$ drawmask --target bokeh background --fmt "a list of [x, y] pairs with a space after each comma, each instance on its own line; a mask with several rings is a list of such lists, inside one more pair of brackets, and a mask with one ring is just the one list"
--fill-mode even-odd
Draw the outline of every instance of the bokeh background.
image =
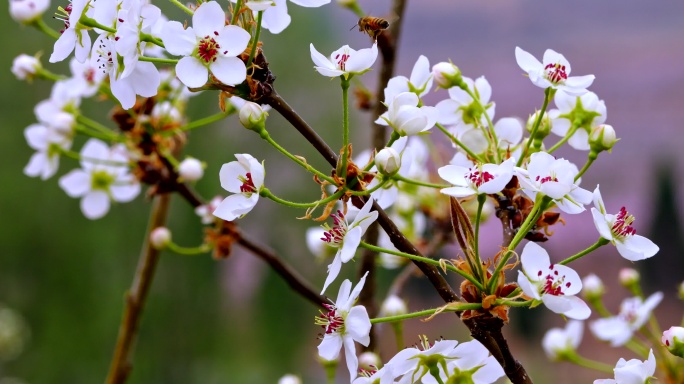
[[[676, 299], [675, 286], [684, 279], [684, 265], [680, 203], [682, 199], [684, 106], [684, 3], [679, 1], [639, 2], [578, 0], [574, 2], [409, 0], [399, 52], [398, 73], [408, 75], [419, 54], [427, 55], [431, 63], [451, 59], [468, 77], [486, 76], [492, 86], [498, 117], [526, 116], [541, 105], [543, 93], [522, 76], [512, 53], [517, 45], [539, 57], [547, 47], [562, 53], [571, 61], [574, 75], [594, 73], [597, 79], [591, 89], [607, 102], [609, 121], [622, 139], [611, 154], [603, 154], [582, 181], [587, 189], [599, 183], [609, 211], [615, 212], [624, 205], [637, 216], [636, 229], [661, 246], [658, 257], [632, 265], [609, 246], [576, 266], [582, 275], [594, 271], [608, 284], [608, 308], [616, 311], [620, 300], [628, 295], [615, 281], [620, 267], [633, 266], [643, 270], [647, 293], [662, 289], [667, 297], [656, 311], [665, 328], [681, 322], [682, 302]], [[4, 11], [0, 15], [0, 181], [0, 304], [9, 311], [0, 311], [0, 384], [13, 377], [28, 383], [102, 383], [107, 371], [123, 307], [123, 296], [133, 276], [150, 206], [143, 195], [133, 203], [116, 205], [104, 219], [90, 222], [79, 213], [78, 201], [67, 197], [57, 184], [58, 176], [45, 182], [24, 176], [22, 170], [32, 153], [23, 136], [23, 129], [34, 122], [33, 106], [49, 95], [50, 85], [43, 82], [21, 83], [9, 71], [13, 57], [21, 53], [50, 55], [53, 43], [37, 31], [16, 25]], [[301, 375], [307, 383], [323, 382], [323, 371], [315, 361], [318, 329], [311, 323], [318, 310], [291, 292], [280, 278], [254, 257], [237, 249], [228, 260], [216, 261], [208, 256], [163, 255], [147, 305], [136, 350], [130, 383], [273, 383], [287, 371]], [[309, 55], [309, 42], [325, 53], [347, 43], [356, 48], [369, 47], [369, 38], [349, 29], [358, 19], [334, 3], [315, 10], [289, 4], [294, 23], [280, 35], [264, 35], [264, 50], [277, 76], [277, 90], [333, 145], [338, 145], [339, 93], [337, 84], [314, 73]], [[233, 160], [232, 153], [249, 152], [266, 161], [268, 186], [281, 196], [306, 201], [318, 195], [309, 177], [274, 153], [252, 133], [242, 129], [234, 118], [193, 132], [186, 152], [207, 162], [206, 177], [195, 186], [206, 198], [221, 192], [217, 175], [221, 164]], [[264, 201], [239, 223], [247, 232], [262, 239], [318, 287], [323, 283], [325, 265], [315, 264], [305, 245], [303, 232], [311, 224], [293, 219], [302, 213]], [[605, 375], [547, 361], [540, 348], [540, 339], [547, 328], [564, 324], [561, 318], [542, 309], [516, 311], [507, 330], [517, 356], [539, 382], [583, 383]], [[557, 261], [596, 241], [597, 236], [589, 213], [569, 218], [545, 246]], [[196, 245], [203, 232], [191, 208], [174, 198], [169, 223], [178, 244]], [[417, 341], [417, 334], [467, 340], [466, 328], [443, 315], [426, 325], [417, 321], [406, 322], [406, 343]], [[276, 113], [272, 113], [268, 128], [277, 140], [321, 167], [323, 163]], [[413, 280], [407, 287], [410, 308], [421, 309], [442, 304], [426, 283]], [[588, 334], [579, 352], [613, 365], [620, 356], [634, 357], [628, 352], [597, 344]], [[191, 100], [190, 116], [199, 117], [218, 111], [216, 94], [203, 94]], [[355, 149], [367, 144], [369, 115], [353, 111]], [[369, 14], [390, 17], [388, 1], [360, 1]], [[111, 104], [86, 101], [82, 110], [91, 117], [105, 116]], [[499, 237], [495, 222], [487, 225], [484, 251], [495, 252]], [[559, 154], [581, 164], [586, 154], [568, 150]], [[380, 284], [385, 288], [397, 271], [382, 271]], [[394, 345], [389, 329], [380, 329], [383, 345]], [[77, 163], [64, 158], [59, 175], [75, 167]], [[49, 70], [66, 73], [66, 65], [50, 65]], [[374, 90], [374, 73], [363, 79]], [[443, 93], [429, 96], [433, 103], [444, 97]], [[48, 23], [59, 29], [58, 21], [47, 18]], [[344, 276], [355, 274], [347, 265]], [[169, 16], [184, 17], [172, 9]]]

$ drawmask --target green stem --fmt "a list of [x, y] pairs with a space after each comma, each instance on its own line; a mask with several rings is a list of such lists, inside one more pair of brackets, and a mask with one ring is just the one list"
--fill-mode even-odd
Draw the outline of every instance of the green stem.
[[609, 241], [601, 237], [598, 241], [589, 247], [582, 251], [559, 262], [559, 264], [566, 265], [573, 261], [574, 261], [580, 258], [609, 243]]
[[528, 307], [532, 304], [534, 300], [517, 301], [515, 300], [499, 299], [495, 300], [495, 305], [500, 305], [512, 307]]
[[612, 374], [614, 367], [607, 364], [588, 359], [578, 355], [576, 355], [572, 358], [568, 360], [580, 366], [587, 368], [596, 370], [602, 372]]
[[288, 206], [296, 208], [309, 208], [327, 204], [328, 203], [337, 200], [344, 192], [344, 190], [341, 190], [334, 194], [324, 199], [315, 201], [310, 203], [298, 203], [289, 201], [278, 197], [272, 194], [269, 189], [264, 187], [260, 192], [260, 195], [264, 197], [272, 200], [277, 203]]
[[231, 25], [235, 25], [237, 21], [237, 19], [240, 13], [240, 11], [242, 7], [242, 0], [237, 0], [234, 7], [233, 14], [231, 20]]
[[439, 189], [451, 187], [451, 185], [447, 185], [430, 183], [406, 178], [398, 174], [396, 174], [392, 176], [392, 180], [393, 179], [411, 184], [422, 186]]
[[38, 18], [31, 23], [33, 26], [42, 32], [55, 39], [60, 39], [58, 38], [62, 35], [57, 31], [56, 31], [48, 26], [44, 21], [42, 18]]
[[403, 330], [403, 322], [399, 321], [397, 322], [392, 323], [392, 327], [394, 332], [396, 344], [397, 346], [397, 351], [399, 351], [403, 349], [405, 345], [404, 343]]
[[273, 140], [265, 129], [260, 132], [260, 136], [280, 152], [293, 161], [301, 166], [308, 171], [315, 174], [320, 178], [329, 182], [334, 185], [336, 184], [334, 180], [330, 177], [319, 171], [298, 157], [292, 154]]
[[163, 42], [158, 38], [146, 33], [141, 33], [140, 36], [140, 40], [143, 42], [148, 42], [156, 45], [162, 48], [166, 48]]
[[[222, 112], [200, 119], [191, 122], [177, 129], [185, 132], [216, 122], [225, 118], [234, 113], [232, 109], [231, 111], [227, 112]], [[161, 136], [171, 136], [175, 134], [175, 131], [171, 130], [172, 131], [167, 131], [161, 132]]]
[[41, 68], [36, 71], [36, 77], [55, 82], [62, 80], [66, 80], [67, 78], [66, 76], [55, 74], [41, 67]]
[[161, 58], [151, 57], [141, 56], [137, 59], [140, 61], [156, 63], [165, 64], [169, 64], [173, 65], [177, 64], [179, 60], [175, 59], [165, 58]]
[[436, 380], [438, 384], [444, 384], [443, 380], [441, 378], [441, 373], [439, 367], [435, 364], [431, 365], [430, 366], [429, 371], [431, 375]]
[[466, 146], [452, 134], [441, 124], [436, 122], [435, 126], [439, 129], [457, 145], [462, 149], [472, 158], [476, 160], [481, 163], [485, 163], [484, 162], [479, 156], [474, 153]]
[[578, 129], [579, 125], [574, 122], [570, 128], [566, 134], [566, 135], [550, 148], [547, 152], [550, 154], [557, 150], [558, 149], [569, 140], [569, 139], [575, 132]]
[[624, 346], [642, 358], [647, 358], [649, 354], [649, 348], [645, 346], [640, 342], [633, 338], [627, 342]]
[[264, 11], [260, 11], [258, 12], [257, 21], [257, 25], [255, 34], [253, 38], [253, 42], [249, 57], [246, 66], [249, 69], [251, 65], [255, 55], [258, 44], [262, 23], [262, 19]]
[[348, 95], [348, 91], [350, 84], [350, 80], [342, 75], [340, 77], [341, 81], [343, 104], [343, 150], [341, 162], [341, 168], [338, 176], [343, 180], [346, 180], [347, 170], [348, 147], [349, 141], [349, 118]]
[[114, 138], [118, 136], [110, 129], [98, 122], [94, 120], [88, 118], [83, 115], [77, 115], [76, 120], [77, 122], [95, 130], [103, 134], [108, 135]]
[[60, 147], [56, 147], [59, 151], [60, 154], [73, 159], [80, 161], [86, 161], [95, 164], [99, 164], [115, 166], [128, 166], [129, 164], [124, 162], [120, 162], [108, 160], [91, 158], [82, 156], [78, 153], [72, 151], [66, 150]]
[[576, 182], [589, 168], [595, 160], [597, 157], [596, 155], [592, 156], [593, 151], [592, 151], [589, 156], [586, 163], [584, 165], [577, 175], [575, 176], [574, 181]]
[[372, 188], [367, 190], [359, 191], [350, 191], [349, 194], [355, 196], [364, 196], [369, 195], [377, 190], [381, 188], [386, 184], [388, 180], [386, 179], [380, 182]]
[[473, 249], [474, 248], [475, 261], [477, 268], [477, 272], [479, 275], [481, 281], [485, 282], [485, 275], [483, 270], [482, 263], [479, 252], [479, 233], [481, 218], [482, 210], [487, 197], [487, 194], [478, 194], [477, 197], [478, 203], [478, 207], [475, 220], [474, 239]]
[[[530, 137], [522, 153], [520, 158], [517, 163], [517, 166], [520, 167], [527, 156], [531, 145], [537, 132], [541, 122], [546, 112], [546, 110], [550, 101], [552, 90], [551, 86], [545, 89], [545, 97], [543, 103], [542, 108], [537, 117], [530, 133]], [[551, 153], [551, 151], [548, 152]]]
[[209, 252], [213, 247], [209, 244], [203, 244], [197, 247], [183, 247], [171, 242], [167, 246], [168, 250], [178, 254], [185, 255], [190, 255], [188, 256], [203, 254]]
[[194, 15], [194, 11], [190, 9], [178, 0], [169, 0], [169, 2], [175, 5], [190, 16]]
[[106, 26], [99, 23], [94, 19], [91, 18], [84, 15], [79, 19], [78, 23], [84, 26], [93, 28], [97, 28], [113, 34], [114, 34], [118, 31], [117, 30], [111, 27]]
[[95, 131], [83, 125], [74, 125], [74, 131], [78, 133], [84, 134], [84, 135], [102, 140], [108, 141], [112, 141], [123, 142], [118, 136], [112, 133], [107, 134], [97, 131]]
[[477, 281], [474, 277], [449, 264], [443, 264], [436, 260], [399, 251], [392, 250], [372, 245], [362, 241], [359, 246], [380, 253], [385, 253], [406, 258], [440, 267], [445, 266], [447, 270], [457, 273], [469, 281], [479, 289], [484, 292], [484, 288], [481, 283]]

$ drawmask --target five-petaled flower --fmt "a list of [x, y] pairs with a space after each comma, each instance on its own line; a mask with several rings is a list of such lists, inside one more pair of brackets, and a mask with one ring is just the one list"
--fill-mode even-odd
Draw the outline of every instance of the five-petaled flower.
[[469, 168], [457, 165], [448, 165], [438, 169], [439, 175], [445, 180], [454, 185], [454, 187], [444, 188], [440, 192], [455, 197], [466, 197], [475, 194], [491, 194], [499, 192], [508, 184], [513, 175], [515, 159], [510, 158], [501, 164], [486, 164], [474, 166]]
[[528, 75], [533, 84], [541, 88], [552, 88], [564, 91], [573, 95], [581, 95], [586, 92], [586, 88], [590, 86], [595, 78], [595, 75], [576, 76], [570, 77], [571, 68], [570, 64], [562, 54], [558, 53], [551, 49], [546, 50], [543, 57], [543, 62], [539, 62], [534, 56], [518, 47], [516, 47], [515, 52], [516, 60], [518, 64]]
[[564, 265], [551, 264], [548, 253], [540, 246], [530, 241], [523, 250], [521, 258], [522, 268], [518, 276], [518, 284], [525, 294], [535, 300], [540, 300], [553, 312], [562, 314], [573, 319], [583, 320], [589, 317], [591, 312], [586, 303], [575, 295], [580, 292], [582, 285], [579, 275], [572, 269]]
[[615, 347], [621, 346], [628, 342], [632, 337], [633, 333], [641, 328], [648, 319], [655, 308], [663, 299], [663, 292], [656, 292], [648, 297], [645, 301], [639, 297], [633, 297], [625, 299], [621, 304], [619, 314], [613, 317], [603, 318], [593, 321], [590, 325], [590, 329], [598, 339], [611, 342], [609, 343]]
[[362, 49], [357, 51], [346, 45], [335, 51], [327, 58], [316, 50], [312, 43], [310, 49], [311, 57], [315, 65], [314, 69], [324, 76], [331, 77], [335, 77], [344, 76], [347, 80], [351, 75], [358, 74], [362, 74], [368, 71], [375, 61], [378, 54], [377, 44], [375, 42], [371, 48]]
[[637, 359], [632, 359], [627, 361], [622, 358], [620, 358], [615, 367], [614, 370], [615, 379], [603, 379], [595, 380], [593, 384], [647, 384], [651, 382], [650, 380], [655, 372], [656, 366], [656, 361], [652, 350], [650, 349], [648, 359], [645, 361], [641, 361]]
[[231, 221], [239, 218], [251, 211], [258, 201], [260, 193], [263, 187], [265, 172], [263, 164], [258, 162], [254, 157], [248, 154], [236, 154], [237, 161], [224, 164], [221, 169], [219, 175], [222, 188], [234, 194], [225, 198], [216, 208], [213, 213], [216, 217], [227, 221]]

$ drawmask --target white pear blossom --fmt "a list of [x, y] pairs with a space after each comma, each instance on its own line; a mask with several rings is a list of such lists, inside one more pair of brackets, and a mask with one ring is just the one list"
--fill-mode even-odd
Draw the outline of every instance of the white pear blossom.
[[24, 24], [28, 24], [40, 18], [50, 5], [50, 0], [9, 0], [9, 12], [11, 17], [16, 21]]
[[[558, 109], [549, 110], [548, 115], [551, 121], [551, 132], [562, 137], [569, 135], [568, 144], [573, 148], [579, 150], [590, 150], [589, 136], [594, 127], [601, 125], [606, 121], [607, 115], [607, 110], [604, 101], [599, 99], [595, 93], [588, 91], [580, 96], [572, 95], [559, 90], [553, 98]], [[573, 128], [573, 124], [578, 124], [574, 127]]]
[[52, 63], [59, 62], [65, 59], [75, 50], [75, 58], [80, 62], [86, 62], [91, 49], [91, 39], [88, 33], [88, 28], [79, 23], [80, 18], [86, 14], [91, 4], [91, 0], [72, 0], [68, 6], [62, 10], [64, 14], [62, 17], [64, 17], [65, 29], [61, 31], [61, 35], [54, 45], [53, 52], [49, 60]]
[[627, 361], [621, 357], [615, 366], [614, 371], [615, 379], [603, 379], [595, 380], [593, 384], [646, 384], [651, 383], [656, 367], [656, 361], [652, 350], [651, 348], [647, 361], [641, 361], [637, 359], [632, 359]]
[[192, 182], [196, 181], [202, 178], [204, 171], [204, 167], [201, 161], [192, 157], [188, 157], [181, 162], [178, 167], [178, 173], [180, 177], [183, 181]]
[[95, 139], [89, 139], [80, 152], [82, 169], [73, 170], [59, 179], [59, 184], [70, 197], [81, 198], [81, 210], [88, 219], [97, 219], [103, 217], [108, 211], [110, 207], [110, 201], [123, 202], [131, 201], [140, 193], [141, 187], [137, 179], [128, 172], [128, 158], [119, 150], [115, 148], [110, 148], [102, 141]]
[[415, 63], [409, 79], [404, 76], [396, 76], [390, 79], [384, 91], [384, 99], [385, 103], [390, 103], [395, 97], [397, 95], [404, 92], [410, 92], [414, 93], [419, 97], [425, 96], [429, 91], [432, 86], [432, 74], [430, 70], [429, 60], [425, 56], [421, 55]]
[[418, 107], [420, 100], [416, 94], [411, 92], [404, 92], [398, 94], [393, 98], [388, 106], [388, 111], [383, 114], [374, 122], [381, 125], [390, 126], [401, 136], [416, 135], [431, 129], [436, 123], [438, 116], [438, 112], [435, 107], [425, 106]]
[[141, 34], [151, 34], [152, 28], [161, 15], [161, 11], [158, 7], [139, 0], [125, 0], [122, 7], [117, 14], [117, 21], [114, 46], [117, 53], [122, 59], [122, 71], [119, 77], [127, 77], [131, 73], [138, 62], [138, 58], [143, 54], [144, 47], [146, 43], [141, 42], [140, 38]]
[[501, 191], [508, 183], [512, 177], [516, 159], [510, 158], [500, 164], [480, 164], [475, 167], [467, 168], [456, 165], [447, 165], [437, 169], [440, 177], [455, 186], [439, 190], [441, 193], [456, 197], [465, 197], [477, 194], [493, 194]]
[[610, 241], [617, 249], [621, 256], [630, 261], [636, 261], [645, 259], [653, 256], [659, 251], [659, 247], [647, 238], [636, 234], [636, 230], [631, 226], [635, 219], [623, 206], [617, 215], [607, 214], [598, 185], [593, 194], [593, 202], [594, 206], [591, 210], [595, 226], [602, 238]]
[[571, 268], [564, 265], [551, 263], [548, 253], [540, 246], [533, 242], [528, 242], [524, 248], [521, 257], [522, 269], [519, 273], [517, 282], [524, 294], [535, 300], [541, 300], [547, 308], [556, 313], [562, 314], [571, 319], [583, 320], [589, 317], [591, 310], [583, 300], [575, 296], [582, 288], [582, 282], [578, 274]]
[[584, 326], [582, 321], [574, 320], [569, 320], [564, 328], [553, 328], [546, 332], [546, 333], [542, 340], [542, 346], [548, 358], [553, 361], [559, 361], [575, 353], [582, 340]]
[[586, 88], [592, 84], [595, 77], [594, 75], [577, 76], [570, 77], [571, 68], [570, 64], [562, 54], [558, 53], [551, 49], [546, 50], [543, 57], [543, 62], [539, 62], [534, 56], [518, 47], [516, 47], [515, 52], [516, 60], [521, 69], [527, 73], [533, 84], [541, 88], [546, 88], [551, 87], [555, 89], [562, 90], [570, 94], [580, 95], [586, 92]]
[[331, 229], [326, 223], [326, 231], [321, 239], [333, 247], [338, 249], [332, 263], [328, 266], [328, 274], [321, 294], [323, 294], [327, 288], [339, 274], [342, 263], [346, 263], [353, 258], [364, 234], [369, 226], [378, 218], [378, 211], [369, 212], [371, 211], [374, 200], [371, 196], [368, 200], [357, 214], [352, 222], [348, 223], [344, 214], [338, 210], [337, 214], [331, 215], [335, 223]]
[[362, 74], [368, 71], [374, 63], [378, 54], [377, 44], [375, 42], [371, 48], [362, 49], [357, 51], [346, 45], [333, 52], [328, 59], [316, 50], [313, 44], [310, 44], [310, 51], [315, 70], [324, 76], [331, 77], [335, 77], [344, 76], [347, 80], [351, 75], [358, 74]]
[[185, 29], [181, 23], [176, 21], [169, 21], [162, 29], [161, 37], [168, 52], [173, 55], [183, 56], [176, 65], [176, 73], [181, 82], [191, 88], [200, 87], [206, 83], [209, 72], [222, 83], [228, 85], [236, 85], [242, 83], [246, 77], [246, 70], [245, 63], [237, 57], [246, 49], [250, 39], [250, 34], [242, 28], [232, 25], [225, 26], [227, 16], [217, 1], [208, 1], [200, 5], [194, 12], [192, 26]]
[[33, 124], [25, 129], [24, 134], [29, 146], [36, 151], [32, 156], [24, 169], [24, 173], [31, 177], [40, 177], [45, 180], [53, 176], [58, 169], [60, 156], [62, 150], [69, 150], [72, 143], [70, 137], [66, 136], [47, 126], [39, 124]]
[[532, 153], [526, 169], [516, 168], [519, 181], [523, 192], [534, 201], [538, 193], [551, 197], [561, 211], [571, 214], [575, 214], [585, 211], [584, 205], [589, 204], [592, 198], [592, 193], [579, 187], [574, 180], [579, 171], [575, 165], [564, 159], [557, 159], [545, 152]]
[[321, 316], [316, 318], [316, 324], [322, 326], [325, 331], [322, 342], [318, 347], [319, 356], [327, 360], [334, 360], [338, 358], [341, 348], [344, 348], [347, 366], [352, 381], [357, 375], [358, 360], [356, 354], [355, 341], [365, 346], [369, 345], [371, 324], [366, 308], [360, 305], [354, 306], [365, 283], [367, 271], [352, 291], [352, 284], [349, 280], [345, 280], [340, 287], [337, 298], [331, 305], [325, 303], [328, 313], [321, 312]]
[[459, 342], [455, 340], [440, 340], [430, 344], [424, 335], [421, 339], [420, 348], [414, 347], [404, 349], [398, 352], [386, 365], [391, 367], [393, 375], [397, 376], [404, 375], [398, 382], [402, 384], [419, 382], [430, 376], [428, 364], [433, 364], [439, 367], [441, 373], [444, 373], [444, 368], [447, 362], [455, 357], [455, 349]]
[[64, 136], [71, 137], [77, 120], [75, 116], [81, 101], [80, 97], [71, 93], [69, 83], [65, 81], [58, 81], [52, 87], [50, 98], [39, 102], [33, 110], [39, 122], [55, 130]]
[[[291, 17], [288, 13], [287, 0], [249, 0], [244, 4], [255, 13], [263, 10], [262, 23], [262, 28], [266, 29], [273, 34], [278, 34], [288, 27], [291, 22]], [[289, 0], [293, 3], [303, 7], [318, 7], [330, 3], [330, 0]], [[237, 0], [231, 0], [234, 4]]]
[[[483, 126], [487, 126], [487, 119], [484, 113], [475, 100], [465, 91], [458, 87], [453, 87], [448, 90], [450, 98], [437, 103], [436, 107], [439, 113], [438, 122], [445, 125], [454, 126], [453, 130], [458, 137], [468, 131]], [[469, 90], [476, 95], [491, 120], [493, 120], [495, 113], [495, 103], [490, 101], [492, 90], [491, 86], [483, 75], [475, 80], [465, 77], [463, 79]]]
[[390, 384], [396, 382], [393, 380], [397, 377], [393, 373], [390, 366], [386, 365], [381, 368], [376, 370], [368, 371], [363, 370], [359, 373], [362, 375], [353, 380], [352, 384]]
[[220, 170], [219, 175], [222, 188], [234, 194], [224, 199], [213, 212], [214, 216], [227, 221], [231, 221], [240, 218], [252, 210], [258, 201], [260, 193], [264, 184], [265, 170], [263, 164], [258, 162], [254, 157], [248, 154], [235, 154], [237, 161], [230, 162], [223, 165]]
[[[452, 359], [447, 361], [446, 368], [446, 372], [442, 378], [444, 382], [464, 383], [481, 384], [492, 384], [506, 374], [498, 362], [478, 340], [473, 340], [468, 342], [462, 343], [455, 347], [451, 355]], [[438, 384], [437, 380], [431, 375], [425, 375], [422, 379], [422, 383], [427, 384]]]
[[16, 76], [18, 80], [22, 80], [31, 79], [36, 75], [37, 71], [42, 68], [40, 61], [36, 57], [27, 55], [26, 54], [22, 54], [14, 58], [11, 69], [11, 72]]
[[67, 91], [76, 98], [87, 97], [93, 96], [98, 90], [100, 85], [106, 76], [106, 73], [97, 67], [92, 61], [88, 60], [82, 63], [72, 57], [69, 64], [72, 77], [64, 81]]
[[590, 324], [590, 328], [592, 332], [598, 339], [609, 342], [614, 347], [622, 346], [632, 338], [633, 333], [642, 327], [651, 315], [656, 306], [662, 301], [663, 297], [662, 292], [656, 292], [650, 296], [644, 301], [639, 297], [628, 298], [622, 301], [619, 314], [613, 317], [597, 319]]
[[200, 216], [201, 223], [207, 225], [215, 222], [216, 218], [213, 213], [223, 200], [224, 198], [221, 196], [216, 196], [207, 203], [203, 205], [197, 206], [194, 211], [196, 215]]
[[661, 340], [662, 344], [675, 356], [684, 357], [684, 327], [676, 326], [671, 326], [668, 330], [664, 331]]

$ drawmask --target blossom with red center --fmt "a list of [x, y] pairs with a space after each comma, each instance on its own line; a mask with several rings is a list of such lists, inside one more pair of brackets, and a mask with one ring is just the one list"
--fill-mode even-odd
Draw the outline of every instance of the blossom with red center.
[[659, 247], [647, 238], [636, 234], [636, 230], [632, 225], [635, 219], [623, 206], [617, 215], [607, 214], [598, 186], [593, 193], [593, 200], [594, 208], [591, 209], [594, 223], [601, 237], [611, 242], [616, 248], [622, 257], [631, 261], [636, 261], [645, 259], [653, 256], [659, 251]]
[[564, 265], [552, 264], [548, 254], [542, 247], [530, 241], [523, 250], [521, 258], [522, 271], [519, 271], [518, 284], [526, 295], [535, 300], [540, 300], [552, 311], [574, 319], [583, 320], [589, 317], [591, 311], [585, 302], [575, 296], [582, 289], [582, 283], [578, 274], [572, 269]]
[[362, 74], [369, 70], [376, 60], [378, 52], [376, 43], [370, 48], [362, 49], [357, 51], [346, 45], [335, 51], [327, 58], [316, 50], [312, 44], [310, 45], [311, 57], [314, 63], [316, 71], [325, 76], [332, 77], [336, 77], [343, 76], [347, 79], [354, 74]]
[[334, 360], [338, 358], [341, 348], [344, 347], [347, 366], [352, 380], [357, 376], [358, 361], [354, 343], [355, 341], [367, 347], [370, 341], [369, 337], [371, 326], [370, 320], [366, 308], [360, 305], [354, 306], [363, 287], [368, 273], [367, 271], [353, 290], [351, 281], [346, 280], [341, 284], [337, 299], [332, 305], [326, 304], [327, 313], [323, 313], [314, 320], [316, 324], [322, 326], [325, 331], [322, 341], [318, 348], [319, 356], [327, 360]]
[[85, 62], [91, 49], [91, 39], [87, 31], [90, 28], [79, 24], [80, 17], [85, 16], [90, 4], [90, 0], [74, 0], [65, 8], [60, 8], [60, 13], [59, 18], [63, 19], [65, 26], [65, 30], [61, 31], [61, 35], [54, 45], [53, 52], [50, 57], [49, 62], [53, 63], [61, 61], [65, 59], [75, 50], [75, 57], [81, 63]]
[[615, 347], [624, 345], [632, 338], [633, 334], [641, 328], [646, 322], [655, 308], [663, 299], [663, 292], [656, 292], [644, 300], [640, 297], [633, 297], [623, 300], [620, 306], [620, 311], [617, 316], [602, 318], [594, 321], [589, 325], [592, 332], [598, 339], [610, 342], [611, 345]]
[[512, 178], [514, 169], [515, 159], [511, 158], [500, 164], [484, 164], [476, 165], [470, 168], [458, 165], [447, 165], [438, 169], [439, 176], [454, 186], [442, 189], [441, 193], [456, 197], [464, 197], [476, 194], [493, 194], [501, 191]]
[[236, 154], [237, 161], [224, 164], [221, 169], [219, 174], [221, 185], [226, 191], [235, 193], [227, 197], [219, 204], [213, 212], [213, 215], [227, 221], [231, 221], [241, 217], [252, 210], [258, 201], [259, 197], [259, 192], [263, 189], [265, 172], [263, 164], [258, 162], [255, 158], [248, 154]]
[[529, 53], [516, 46], [515, 52], [516, 60], [518, 64], [528, 75], [533, 84], [541, 88], [552, 88], [562, 90], [572, 95], [582, 95], [587, 91], [586, 88], [590, 86], [595, 78], [595, 75], [576, 76], [570, 77], [571, 68], [570, 64], [563, 55], [550, 49], [545, 50], [542, 63]]
[[643, 361], [636, 359], [632, 359], [628, 361], [621, 357], [613, 370], [615, 379], [600, 379], [593, 382], [595, 384], [636, 384], [651, 383], [656, 369], [656, 360], [651, 348], [647, 360]]
[[193, 18], [193, 27], [184, 28], [182, 24], [176, 21], [168, 21], [162, 30], [161, 37], [169, 54], [186, 57], [181, 58], [176, 66], [176, 72], [179, 79], [188, 87], [200, 87], [207, 82], [209, 72], [224, 85], [236, 85], [242, 83], [246, 77], [246, 70], [245, 63], [237, 57], [246, 49], [250, 40], [250, 34], [242, 28], [232, 25], [225, 26], [225, 13], [217, 1], [208, 1], [200, 5], [195, 11]]
[[516, 172], [523, 192], [535, 202], [538, 193], [550, 197], [562, 212], [575, 214], [585, 211], [584, 205], [591, 202], [592, 193], [581, 188], [575, 182], [574, 178], [579, 172], [576, 166], [567, 160], [563, 159], [557, 159], [545, 152], [538, 152], [531, 155], [526, 169], [516, 168]]

